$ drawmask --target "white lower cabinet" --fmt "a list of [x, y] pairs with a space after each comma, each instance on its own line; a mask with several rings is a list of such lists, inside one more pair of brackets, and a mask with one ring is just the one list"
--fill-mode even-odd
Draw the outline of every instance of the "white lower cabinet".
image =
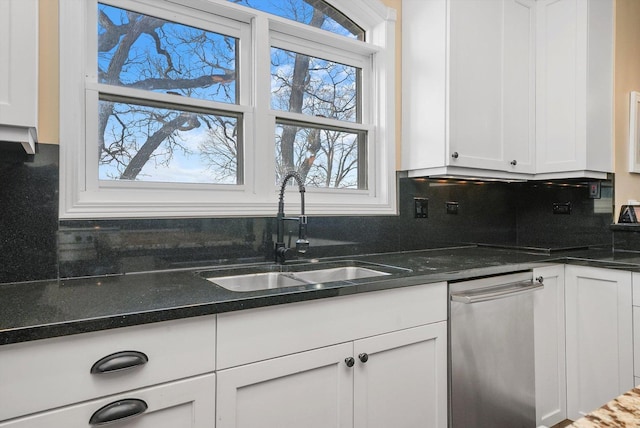
[[633, 340], [634, 352], [633, 350], [634, 358], [634, 385], [640, 385], [640, 273], [635, 272], [632, 274], [633, 290], [633, 332], [634, 336]]
[[217, 428], [230, 427], [273, 427], [286, 428], [290, 427], [321, 428], [350, 427], [353, 416], [353, 393], [352, 389], [353, 371], [345, 364], [344, 359], [352, 355], [353, 346], [349, 343], [327, 347], [237, 367], [218, 372], [217, 407]]
[[245, 365], [218, 372], [217, 411], [217, 428], [250, 428], [255, 427], [304, 428], [388, 428], [446, 427], [447, 396], [446, 391], [446, 321], [422, 326]]
[[566, 363], [565, 348], [565, 265], [554, 265], [545, 267], [534, 269], [534, 278], [543, 277], [544, 288], [533, 293], [534, 297], [534, 325], [535, 359], [536, 424], [550, 427], [566, 419]]
[[[634, 350], [633, 352], [634, 356], [634, 385], [636, 386], [640, 385], [640, 306], [633, 306], [633, 326], [634, 338], [633, 342]], [[634, 278], [634, 284], [636, 283], [635, 276]], [[640, 278], [637, 279], [640, 281]]]
[[0, 424], [1, 428], [48, 428], [52, 427], [81, 428], [108, 424], [120, 428], [213, 428], [215, 418], [215, 374], [209, 374], [117, 395], [66, 407], [17, 419]]
[[218, 354], [216, 428], [339, 428], [447, 428], [447, 373], [446, 282], [428, 285], [402, 288], [223, 314], [218, 317]]
[[613, 398], [631, 389], [634, 381], [633, 364], [632, 291], [632, 273], [618, 270], [568, 265], [565, 270], [566, 302], [566, 347], [567, 369], [567, 417], [573, 420], [577, 419], [599, 407]]
[[[627, 391], [639, 382], [640, 376], [634, 379], [634, 356], [636, 363], [636, 376], [640, 375], [640, 311], [640, 307], [632, 309], [632, 273], [620, 270], [571, 265], [558, 265], [534, 269], [534, 277], [544, 277], [544, 289], [535, 293], [534, 301], [535, 325], [536, 410], [538, 425], [552, 426], [565, 419], [575, 420], [596, 409], [615, 397]], [[640, 274], [633, 274], [636, 292], [636, 303], [640, 305]], [[636, 340], [632, 337], [635, 329]]]
[[120, 427], [152, 427], [156, 428], [211, 427], [215, 424], [215, 393], [216, 315], [210, 315], [114, 329], [0, 346], [0, 427], [22, 428], [59, 427], [86, 427], [94, 414], [102, 415], [96, 423], [104, 419], [123, 419], [113, 425]]
[[[437, 323], [360, 340], [354, 343], [354, 355], [357, 361], [354, 382], [354, 428], [447, 428], [447, 329], [446, 322]], [[363, 356], [366, 362], [362, 363]]]

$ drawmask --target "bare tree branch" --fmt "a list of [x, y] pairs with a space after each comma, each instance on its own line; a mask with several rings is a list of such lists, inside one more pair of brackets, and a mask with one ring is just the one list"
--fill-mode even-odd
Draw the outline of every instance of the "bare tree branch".
[[149, 136], [147, 140], [136, 154], [131, 160], [124, 171], [121, 175], [120, 179], [134, 180], [148, 161], [152, 154], [160, 145], [168, 137], [177, 130], [185, 131], [201, 126], [198, 120], [193, 113], [184, 112], [174, 119], [164, 124], [164, 126], [153, 134]]
[[126, 85], [128, 87], [137, 89], [152, 90], [156, 90], [183, 89], [207, 87], [216, 84], [228, 84], [235, 81], [235, 72], [230, 69], [227, 73], [218, 75], [205, 75], [190, 79], [177, 79], [151, 78], [142, 80]]

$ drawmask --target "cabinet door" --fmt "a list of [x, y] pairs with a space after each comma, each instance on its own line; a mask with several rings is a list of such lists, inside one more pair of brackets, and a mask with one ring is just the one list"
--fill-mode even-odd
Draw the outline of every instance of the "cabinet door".
[[535, 2], [531, 0], [504, 0], [503, 70], [502, 93], [503, 104], [502, 109], [502, 120], [504, 160], [503, 168], [511, 172], [526, 173], [533, 173], [535, 169]]
[[356, 361], [356, 370], [354, 382], [354, 412], [355, 428], [447, 428], [447, 336], [446, 321], [410, 329], [359, 340], [354, 343], [354, 354]]
[[633, 312], [633, 331], [634, 335], [633, 340], [634, 370], [634, 377], [635, 375], [634, 385], [640, 385], [640, 273], [634, 272], [632, 275]]
[[2, 0], [0, 4], [0, 124], [27, 127], [36, 127], [37, 67], [37, 40], [38, 4], [37, 0]]
[[536, 102], [537, 168], [538, 173], [577, 171], [575, 170], [612, 171], [613, 59], [613, 0], [590, 1], [586, 0], [537, 0], [537, 10], [536, 36], [537, 42]]
[[582, 133], [585, 127], [579, 123], [584, 115], [580, 114], [580, 109], [585, 108], [587, 102], [584, 98], [586, 85], [583, 74], [578, 75], [578, 65], [586, 62], [586, 38], [579, 36], [586, 33], [586, 27], [581, 28], [577, 13], [585, 13], [582, 9], [586, 8], [586, 3], [575, 0], [543, 0], [538, 2], [537, 27], [536, 37], [538, 54], [537, 73], [537, 127], [538, 143], [537, 152], [537, 172], [567, 171], [585, 168], [585, 137]]
[[502, 72], [502, 35], [503, 21], [501, 0], [471, 1], [451, 0], [449, 4], [450, 10], [450, 84], [449, 91], [450, 107], [449, 164], [453, 166], [504, 169], [501, 114]]
[[557, 265], [534, 269], [534, 278], [543, 277], [544, 281], [544, 288], [533, 293], [534, 299], [534, 325], [535, 359], [536, 422], [537, 425], [552, 426], [566, 419], [566, 372], [565, 333], [565, 290], [564, 265]]
[[450, 165], [466, 167], [525, 173], [533, 172], [534, 165], [535, 123], [534, 101], [535, 97], [534, 4], [531, 0], [502, 0], [472, 1], [450, 0], [450, 7], [450, 121]]
[[567, 415], [572, 420], [583, 416], [633, 387], [632, 310], [631, 272], [580, 266], [566, 266], [565, 272], [566, 296]]
[[353, 424], [353, 367], [348, 367], [344, 359], [353, 356], [353, 343], [345, 343], [219, 371], [218, 376], [217, 403], [217, 428], [246, 428], [267, 427], [290, 428], [350, 428]]
[[0, 422], [0, 428], [39, 428], [50, 427], [83, 428], [90, 426], [89, 421], [96, 412], [105, 406], [116, 403], [126, 404], [125, 400], [130, 399], [141, 400], [146, 404], [147, 408], [143, 413], [113, 422], [113, 426], [120, 428], [210, 428], [215, 425], [215, 374], [211, 374], [169, 383], [153, 387], [70, 406], [10, 421], [4, 423]]

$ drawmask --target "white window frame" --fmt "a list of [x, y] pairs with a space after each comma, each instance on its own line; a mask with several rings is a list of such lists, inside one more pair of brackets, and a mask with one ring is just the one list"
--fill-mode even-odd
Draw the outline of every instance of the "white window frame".
[[[295, 119], [316, 124], [345, 127], [345, 123], [330, 119], [317, 119], [270, 109], [270, 46], [275, 46], [353, 65], [364, 66], [363, 81], [374, 89], [369, 99], [363, 99], [362, 124], [348, 123], [347, 128], [368, 131], [367, 162], [368, 188], [364, 190], [307, 187], [306, 212], [310, 215], [396, 215], [395, 132], [395, 10], [385, 6], [378, 0], [327, 0], [365, 29], [369, 41], [363, 43], [222, 0], [103, 0], [108, 4], [124, 8], [153, 8], [156, 15], [159, 7], [168, 13], [194, 13], [185, 24], [203, 27], [202, 10], [228, 19], [216, 19], [212, 31], [241, 37], [239, 90], [240, 104], [218, 104], [221, 110], [242, 113], [244, 130], [244, 182], [240, 185], [165, 183], [134, 181], [98, 181], [96, 161], [93, 167], [91, 159], [97, 159], [97, 136], [90, 135], [96, 128], [98, 92], [129, 93], [133, 90], [102, 86], [97, 83], [95, 56], [90, 55], [87, 46], [97, 46], [96, 21], [89, 18], [97, 14], [97, 0], [65, 0], [60, 2], [60, 219], [221, 217], [272, 216], [276, 213], [278, 187], [275, 182], [275, 137], [265, 144], [261, 136], [275, 134], [276, 117]], [[287, 194], [287, 212], [299, 212], [297, 186]], [[154, 97], [166, 102], [172, 95], [144, 93], [143, 99]], [[216, 103], [202, 101], [203, 106], [215, 107]], [[364, 56], [368, 63], [353, 61]], [[313, 51], [306, 50], [311, 42], [314, 47]], [[229, 24], [226, 32], [219, 27]]]

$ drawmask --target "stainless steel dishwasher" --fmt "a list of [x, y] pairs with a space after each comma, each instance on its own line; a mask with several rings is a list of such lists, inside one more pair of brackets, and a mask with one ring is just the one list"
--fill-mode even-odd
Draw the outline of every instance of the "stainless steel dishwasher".
[[536, 428], [535, 403], [533, 291], [543, 287], [542, 278], [534, 279], [531, 270], [514, 274], [503, 275], [449, 284], [450, 306], [449, 339], [450, 420], [452, 428]]

